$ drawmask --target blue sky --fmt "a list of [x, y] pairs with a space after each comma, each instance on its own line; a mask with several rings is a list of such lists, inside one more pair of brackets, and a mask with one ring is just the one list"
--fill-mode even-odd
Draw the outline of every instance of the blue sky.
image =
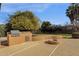
[[6, 23], [9, 17], [9, 15], [15, 13], [17, 11], [24, 11], [29, 10], [33, 12], [41, 21], [49, 21], [53, 24], [63, 24], [70, 23], [69, 19], [66, 15], [65, 13], [67, 8], [69, 5], [70, 4], [64, 3], [3, 3], [1, 7], [0, 18], [0, 23]]

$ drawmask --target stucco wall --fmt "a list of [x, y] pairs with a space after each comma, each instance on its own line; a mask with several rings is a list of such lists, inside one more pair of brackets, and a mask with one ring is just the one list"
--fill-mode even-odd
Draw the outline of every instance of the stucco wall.
[[23, 43], [27, 41], [31, 41], [32, 39], [32, 33], [30, 32], [20, 32], [20, 35], [15, 37], [16, 36], [12, 36], [9, 32], [7, 35], [8, 45], [13, 45]]

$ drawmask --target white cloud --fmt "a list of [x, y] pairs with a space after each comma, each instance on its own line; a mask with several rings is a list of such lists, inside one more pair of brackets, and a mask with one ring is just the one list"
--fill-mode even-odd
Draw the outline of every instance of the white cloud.
[[2, 4], [2, 7], [1, 12], [14, 12], [20, 10], [29, 10], [37, 12], [42, 12], [46, 10], [51, 4], [46, 3], [48, 4], [44, 3], [25, 3], [19, 4], [21, 3], [12, 4], [8, 3], [10, 4], [4, 4], [6, 3]]

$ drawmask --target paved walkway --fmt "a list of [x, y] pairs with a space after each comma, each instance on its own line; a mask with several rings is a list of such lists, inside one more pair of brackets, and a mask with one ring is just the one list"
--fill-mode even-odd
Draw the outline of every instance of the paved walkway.
[[77, 39], [67, 39], [63, 40], [59, 40], [60, 43], [57, 45], [50, 45], [43, 42], [45, 41], [37, 41], [27, 42], [19, 45], [9, 46], [11, 47], [0, 48], [0, 55], [2, 55], [5, 56], [3, 55], [8, 56], [64, 56], [62, 55], [67, 56], [65, 55], [70, 56], [74, 55], [72, 56], [76, 55], [77, 56], [78, 55], [79, 57], [79, 40]]

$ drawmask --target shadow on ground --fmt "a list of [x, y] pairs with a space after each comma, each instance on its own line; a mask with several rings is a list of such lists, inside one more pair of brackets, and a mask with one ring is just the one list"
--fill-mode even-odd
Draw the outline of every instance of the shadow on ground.
[[6, 40], [1, 42], [1, 46], [8, 46], [8, 41]]

